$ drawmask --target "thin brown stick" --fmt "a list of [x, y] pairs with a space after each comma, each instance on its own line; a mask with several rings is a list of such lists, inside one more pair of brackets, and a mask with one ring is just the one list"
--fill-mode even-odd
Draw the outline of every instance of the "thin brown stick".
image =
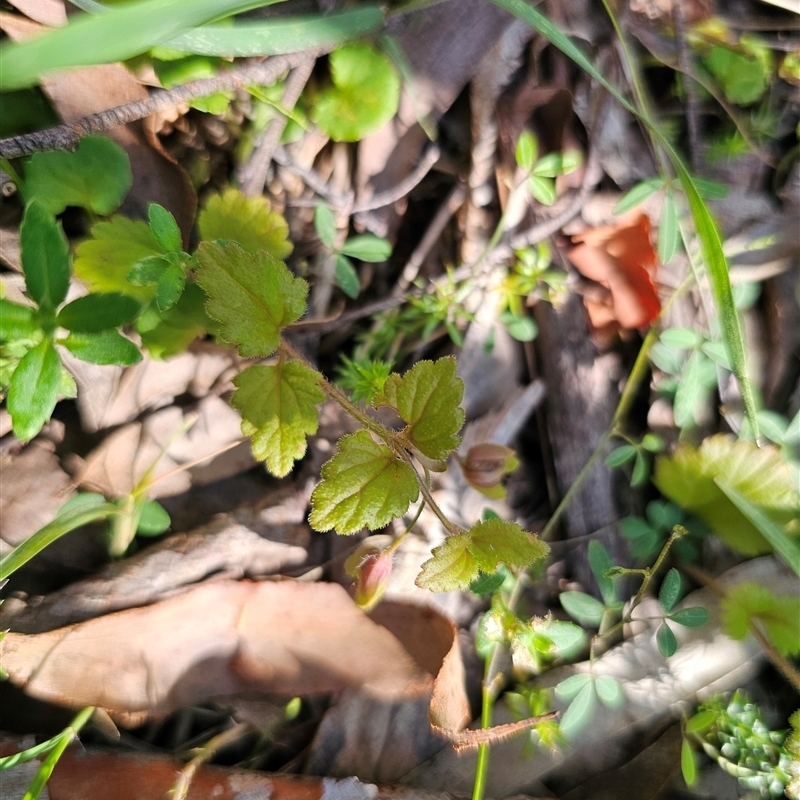
[[136, 101], [84, 117], [74, 122], [57, 126], [44, 130], [0, 140], [0, 157], [12, 159], [43, 151], [62, 150], [74, 150], [82, 137], [94, 133], [98, 133], [145, 118], [155, 113], [195, 99], [252, 85], [268, 85], [273, 83], [285, 72], [298, 66], [308, 58], [324, 54], [324, 49], [308, 52], [275, 57], [256, 63], [251, 62], [234, 67], [212, 78], [201, 79], [167, 90], [156, 90], [145, 100]]
[[[263, 193], [273, 156], [288, 122], [287, 116], [279, 113], [272, 119], [248, 162], [242, 167], [240, 180], [243, 193], [248, 196], [257, 196]], [[289, 110], [293, 109], [310, 77], [316, 61], [315, 56], [310, 56], [292, 70], [286, 82], [284, 93], [281, 102], [284, 109]]]

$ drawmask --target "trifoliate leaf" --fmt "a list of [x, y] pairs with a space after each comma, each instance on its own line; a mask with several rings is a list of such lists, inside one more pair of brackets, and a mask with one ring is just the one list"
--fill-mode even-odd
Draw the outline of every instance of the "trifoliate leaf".
[[265, 462], [270, 472], [279, 478], [289, 473], [295, 462], [306, 453], [306, 436], [314, 434], [318, 427], [317, 405], [324, 401], [325, 395], [318, 385], [319, 374], [294, 360], [269, 366], [252, 366], [235, 377], [234, 382], [237, 388], [230, 403], [242, 413], [242, 432], [252, 438], [253, 453], [258, 460]]
[[699, 606], [692, 606], [669, 615], [669, 619], [678, 624], [688, 627], [700, 627], [706, 624], [709, 618], [708, 610]]
[[595, 680], [595, 686], [596, 692], [601, 702], [608, 708], [614, 710], [618, 710], [624, 706], [626, 697], [621, 685], [613, 676], [607, 675], [600, 675]]
[[567, 591], [559, 595], [560, 602], [569, 615], [582, 624], [591, 627], [597, 627], [600, 623], [606, 610], [605, 606], [600, 601], [588, 594], [576, 591]]
[[743, 639], [750, 631], [750, 623], [757, 622], [762, 626], [774, 646], [785, 656], [800, 654], [800, 597], [793, 595], [776, 595], [766, 587], [753, 583], [742, 583], [730, 589], [722, 601], [722, 614], [723, 630], [733, 639]]
[[669, 658], [674, 655], [678, 648], [677, 640], [672, 630], [666, 622], [662, 622], [657, 631], [656, 636], [657, 644], [659, 651], [664, 658]]
[[448, 591], [468, 587], [480, 572], [493, 573], [501, 563], [511, 567], [524, 568], [545, 557], [549, 551], [549, 547], [532, 534], [525, 531], [516, 523], [495, 519], [478, 522], [468, 532], [448, 536], [444, 543], [433, 550], [431, 558], [424, 563], [416, 582], [418, 586], [435, 591]]
[[45, 339], [26, 353], [19, 363], [11, 378], [7, 399], [7, 407], [12, 419], [14, 435], [21, 441], [27, 441], [33, 438], [49, 419], [56, 405], [58, 392], [61, 381], [61, 361], [51, 339]]
[[395, 374], [390, 375], [385, 384], [383, 392], [376, 396], [374, 403], [375, 407], [388, 406], [395, 408], [401, 417], [408, 425], [405, 434], [406, 439], [424, 455], [432, 459], [443, 459], [460, 444], [460, 438], [457, 434], [464, 421], [464, 411], [459, 407], [464, 391], [463, 381], [456, 374], [457, 365], [455, 358], [447, 357], [435, 361], [420, 361], [401, 377]]
[[560, 700], [566, 702], [577, 696], [588, 684], [592, 683], [592, 676], [587, 673], [576, 673], [563, 680], [555, 686], [554, 692], [556, 697]]
[[35, 200], [27, 205], [20, 230], [21, 259], [27, 290], [31, 298], [41, 309], [52, 311], [65, 300], [70, 280], [69, 247], [61, 226], [44, 206]]
[[94, 292], [120, 292], [146, 302], [155, 296], [155, 286], [140, 287], [132, 285], [127, 278], [132, 268], [144, 258], [163, 254], [149, 226], [144, 222], [131, 220], [118, 214], [109, 220], [97, 223], [91, 227], [92, 238], [84, 241], [75, 249], [74, 273]]
[[163, 272], [158, 281], [156, 289], [156, 304], [159, 311], [165, 311], [174, 306], [182, 294], [186, 283], [186, 274], [182, 265], [178, 264], [172, 263]]
[[68, 206], [78, 206], [102, 215], [108, 215], [118, 208], [133, 183], [129, 158], [125, 151], [109, 138], [102, 136], [88, 136], [81, 139], [75, 152], [61, 151], [40, 152], [33, 155], [26, 168], [24, 193], [27, 200], [37, 199], [52, 214], [59, 214]]
[[90, 294], [76, 299], [62, 308], [57, 317], [57, 321], [60, 326], [74, 332], [97, 332], [121, 326], [132, 319], [140, 309], [140, 304], [132, 297], [119, 293], [106, 293], [104, 294]]
[[155, 203], [151, 203], [148, 210], [148, 216], [151, 229], [159, 245], [165, 253], [180, 253], [182, 249], [182, 238], [180, 230], [174, 217], [168, 210]]
[[561, 718], [559, 726], [562, 734], [568, 740], [574, 739], [588, 724], [594, 714], [597, 704], [597, 697], [594, 682], [589, 680], [578, 693], [572, 701]]
[[398, 110], [400, 91], [400, 80], [394, 68], [387, 58], [367, 44], [351, 44], [338, 49], [330, 55], [329, 61], [333, 86], [321, 92], [314, 102], [311, 119], [335, 141], [358, 141], [367, 134], [376, 130], [391, 119]]
[[[782, 458], [778, 449], [770, 446], [760, 448], [753, 443], [719, 435], [706, 438], [698, 449], [688, 445], [681, 446], [670, 456], [660, 456], [657, 460], [653, 482], [663, 494], [678, 505], [700, 517], [729, 546], [745, 555], [756, 555], [770, 552], [772, 548], [756, 528], [716, 484], [715, 478], [734, 489], [778, 524], [785, 524], [797, 519], [800, 497], [795, 487], [791, 468]], [[790, 523], [788, 533], [794, 533]]]
[[659, 603], [662, 609], [665, 613], [669, 613], [673, 608], [679, 597], [681, 589], [681, 578], [680, 574], [675, 568], [671, 568], [666, 574], [661, 586], [659, 594]]
[[339, 441], [340, 452], [322, 467], [322, 480], [311, 495], [312, 509], [309, 520], [313, 528], [322, 532], [335, 528], [339, 534], [356, 533], [365, 526], [373, 530], [383, 527], [393, 519], [406, 513], [411, 502], [417, 500], [419, 489], [413, 469], [398, 459], [386, 445], [376, 443], [367, 431], [362, 430], [354, 434], [342, 437]]
[[77, 358], [90, 363], [101, 365], [113, 365], [130, 366], [141, 361], [142, 356], [137, 346], [131, 341], [114, 330], [105, 330], [95, 333], [72, 333], [61, 343]]
[[233, 241], [238, 243], [245, 251], [253, 255], [260, 251], [265, 251], [275, 259], [282, 260], [292, 252], [292, 245], [288, 240], [288, 225], [281, 215], [272, 211], [269, 201], [264, 197], [247, 197], [237, 189], [229, 188], [221, 194], [211, 196], [198, 216], [198, 227], [201, 237], [205, 240]]
[[196, 274], [196, 281], [209, 297], [206, 307], [208, 314], [220, 323], [220, 337], [237, 345], [241, 355], [245, 357], [268, 356], [278, 347], [281, 329], [299, 318], [304, 312], [308, 287], [305, 281], [292, 275], [284, 264], [264, 251], [252, 256], [238, 244], [230, 243], [223, 247], [215, 243], [203, 242], [197, 250], [198, 267]]

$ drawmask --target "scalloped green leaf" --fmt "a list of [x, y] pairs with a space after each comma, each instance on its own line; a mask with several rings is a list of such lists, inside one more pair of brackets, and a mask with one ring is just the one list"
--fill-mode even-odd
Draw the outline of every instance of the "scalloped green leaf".
[[329, 60], [333, 85], [320, 93], [313, 104], [312, 120], [335, 141], [358, 141], [367, 134], [376, 130], [391, 119], [397, 111], [400, 95], [400, 78], [389, 60], [368, 44], [358, 43], [344, 46], [331, 54]]
[[235, 188], [230, 188], [221, 193], [210, 197], [198, 216], [198, 229], [202, 238], [206, 240], [235, 241], [247, 252], [253, 255], [263, 250], [276, 259], [283, 260], [291, 253], [293, 246], [288, 240], [288, 225], [283, 216], [271, 210], [270, 202], [263, 196], [247, 197]]
[[247, 252], [237, 243], [229, 243], [223, 247], [217, 243], [202, 242], [196, 255], [199, 266], [196, 272], [196, 281], [209, 297], [206, 307], [208, 315], [220, 323], [220, 337], [236, 345], [243, 357], [268, 356], [278, 347], [281, 329], [300, 318], [305, 311], [308, 286], [304, 280], [293, 276], [285, 265], [264, 251], [253, 255]]
[[751, 624], [756, 621], [762, 626], [774, 646], [785, 656], [800, 654], [800, 597], [793, 595], [776, 595], [767, 587], [754, 583], [740, 583], [728, 591], [722, 601], [722, 622], [725, 633], [733, 639], [743, 639], [750, 631]]
[[322, 482], [311, 493], [312, 511], [309, 518], [312, 527], [319, 531], [334, 529], [341, 534], [355, 533], [366, 527], [373, 530], [383, 527], [393, 519], [403, 515], [418, 497], [419, 489], [415, 474], [411, 467], [399, 460], [387, 446], [375, 442], [366, 430], [342, 437], [339, 441], [340, 451], [322, 467]]
[[76, 150], [40, 152], [33, 155], [26, 168], [25, 175], [24, 193], [27, 200], [37, 199], [52, 214], [59, 214], [68, 206], [78, 206], [101, 215], [108, 215], [117, 209], [132, 185], [132, 173], [128, 155], [118, 144], [104, 136], [86, 136], [81, 139]]
[[734, 490], [775, 522], [787, 526], [787, 534], [796, 535], [800, 495], [795, 487], [791, 468], [783, 459], [778, 449], [770, 446], [761, 447], [723, 435], [705, 438], [699, 449], [689, 445], [680, 446], [672, 455], [657, 458], [653, 482], [664, 495], [683, 508], [697, 515], [729, 546], [747, 556], [769, 553], [773, 549], [756, 527], [718, 487], [717, 479]]
[[265, 462], [269, 471], [277, 477], [283, 477], [290, 472], [295, 462], [306, 453], [306, 437], [315, 433], [318, 427], [318, 405], [324, 401], [325, 395], [318, 385], [319, 374], [302, 364], [294, 361], [282, 362], [274, 365], [249, 367], [234, 378], [236, 389], [230, 403], [242, 413], [242, 432], [251, 438], [254, 457]]
[[535, 536], [523, 530], [518, 524], [498, 519], [491, 519], [477, 523], [468, 532], [448, 536], [444, 543], [433, 550], [431, 558], [422, 565], [422, 569], [416, 581], [418, 586], [435, 591], [449, 591], [461, 588], [467, 588], [480, 572], [490, 573], [495, 571], [501, 563], [511, 567], [524, 568], [545, 557], [549, 551], [549, 547]]
[[425, 456], [432, 459], [443, 459], [459, 445], [461, 439], [457, 434], [464, 421], [464, 412], [459, 405], [463, 396], [464, 382], [456, 375], [457, 365], [455, 358], [446, 357], [434, 361], [420, 361], [401, 377], [395, 374], [389, 376], [382, 392], [375, 397], [374, 407], [387, 406], [394, 407], [408, 426], [404, 433], [406, 439]]
[[185, 351], [194, 339], [208, 332], [213, 333], [217, 325], [208, 316], [205, 310], [206, 296], [196, 283], [190, 282], [176, 304], [166, 311], [160, 312], [153, 306], [146, 310], [137, 321], [136, 327], [141, 337], [142, 345], [155, 358], [164, 359]]
[[154, 298], [156, 286], [135, 286], [128, 281], [127, 277], [134, 265], [145, 258], [163, 254], [149, 225], [144, 222], [132, 220], [120, 215], [116, 215], [109, 220], [96, 223], [91, 229], [91, 238], [80, 243], [76, 248], [73, 268], [76, 275], [94, 292], [104, 293], [119, 292], [146, 302]]

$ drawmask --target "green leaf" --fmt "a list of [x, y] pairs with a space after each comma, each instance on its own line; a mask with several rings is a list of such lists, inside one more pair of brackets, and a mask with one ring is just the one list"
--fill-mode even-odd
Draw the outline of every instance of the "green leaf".
[[398, 460], [386, 445], [376, 443], [367, 431], [362, 430], [354, 434], [342, 437], [339, 441], [340, 451], [322, 467], [322, 482], [316, 487], [311, 497], [312, 509], [309, 520], [314, 530], [325, 531], [335, 528], [339, 534], [355, 533], [366, 527], [373, 530], [383, 527], [393, 519], [406, 513], [410, 504], [418, 498], [419, 489], [414, 471], [406, 464]]
[[176, 304], [163, 313], [153, 307], [147, 310], [137, 321], [137, 329], [141, 337], [143, 347], [155, 358], [164, 359], [185, 351], [194, 339], [214, 330], [215, 324], [207, 315], [205, 309], [206, 296], [196, 283], [190, 282]]
[[165, 255], [153, 255], [140, 259], [131, 269], [127, 276], [127, 280], [135, 286], [144, 286], [157, 285], [170, 263], [169, 257]]
[[380, 28], [384, 20], [381, 8], [377, 6], [364, 6], [337, 13], [282, 19], [271, 18], [265, 21], [244, 21], [229, 25], [205, 25], [168, 40], [169, 47], [186, 52], [220, 56], [243, 57], [275, 55], [319, 48], [330, 49], [349, 40], [359, 38]]
[[96, 332], [118, 327], [128, 322], [136, 315], [140, 308], [140, 304], [132, 297], [118, 293], [109, 293], [105, 294], [90, 294], [79, 298], [71, 302], [62, 308], [57, 317], [57, 321], [59, 325], [73, 332], [89, 333]]
[[555, 202], [556, 196], [555, 184], [552, 178], [543, 177], [533, 174], [529, 179], [529, 186], [532, 196], [540, 203], [547, 206], [551, 205]]
[[[723, 480], [718, 478], [715, 482], [727, 497], [758, 531], [793, 571], [800, 577], [800, 546], [795, 539], [790, 538], [785, 531], [756, 506], [750, 502], [739, 492], [727, 485]], [[797, 510], [800, 517], [800, 506]]]
[[582, 628], [570, 622], [552, 619], [544, 620], [544, 621], [536, 627], [537, 631], [548, 638], [552, 643], [559, 657], [565, 659], [575, 658], [586, 645], [588, 637]]
[[597, 698], [594, 684], [590, 679], [574, 698], [562, 716], [559, 725], [561, 732], [566, 739], [570, 740], [575, 738], [588, 724], [594, 714], [597, 703]]
[[725, 198], [728, 194], [728, 188], [723, 184], [714, 181], [692, 176], [696, 188], [698, 192], [703, 199], [718, 199]]
[[503, 572], [497, 572], [490, 574], [482, 573], [470, 583], [469, 588], [473, 593], [479, 596], [483, 596], [492, 594], [502, 586], [505, 580], [506, 576]]
[[660, 341], [668, 347], [679, 349], [686, 349], [690, 350], [696, 348], [703, 340], [702, 335], [696, 330], [692, 328], [682, 327], [664, 329], [660, 335]]
[[68, 25], [48, 32], [20, 43], [4, 42], [0, 50], [0, 90], [4, 91], [33, 85], [43, 75], [71, 67], [122, 61], [144, 52], [155, 43], [166, 41], [189, 28], [266, 3], [249, 0], [199, 0], [189, 3], [178, 0], [146, 0], [119, 5], [102, 14], [81, 14], [71, 18]]
[[443, 459], [460, 444], [460, 438], [457, 434], [464, 421], [464, 412], [459, 405], [463, 396], [464, 383], [457, 375], [457, 361], [450, 356], [434, 361], [420, 361], [401, 377], [396, 374], [391, 374], [384, 385], [384, 390], [374, 399], [374, 407], [390, 406], [396, 409], [408, 426], [402, 435], [425, 456], [431, 459]]
[[724, 46], [713, 46], [703, 60], [709, 70], [719, 82], [728, 101], [733, 104], [746, 106], [755, 103], [763, 96], [768, 86], [773, 69], [771, 52], [763, 45], [744, 49], [744, 53]]
[[50, 418], [55, 407], [61, 379], [61, 362], [51, 339], [45, 339], [24, 355], [11, 378], [7, 399], [7, 408], [12, 418], [14, 436], [21, 441], [27, 441], [33, 438]]
[[527, 316], [519, 316], [511, 312], [507, 311], [499, 315], [498, 320], [504, 325], [511, 336], [518, 341], [527, 342], [535, 340], [538, 335], [538, 327], [533, 319]]
[[777, 448], [769, 446], [759, 448], [753, 443], [734, 439], [730, 436], [718, 435], [705, 438], [699, 449], [689, 445], [680, 446], [670, 455], [663, 455], [657, 458], [654, 482], [660, 492], [678, 505], [699, 517], [730, 547], [746, 555], [757, 555], [770, 552], [773, 548], [756, 527], [720, 488], [716, 479], [735, 491], [778, 525], [796, 520], [800, 501], [790, 466], [783, 460]]
[[0, 342], [5, 342], [31, 338], [41, 331], [40, 327], [36, 318], [35, 308], [19, 304], [0, 298]]
[[92, 238], [84, 241], [76, 248], [74, 266], [75, 273], [92, 291], [101, 293], [120, 292], [134, 297], [143, 302], [149, 302], [155, 295], [155, 287], [138, 287], [131, 284], [126, 278], [133, 267], [144, 258], [163, 255], [149, 225], [143, 222], [131, 220], [118, 214], [109, 220], [97, 223], [91, 227]]
[[609, 453], [605, 460], [605, 464], [610, 467], [615, 468], [622, 466], [635, 458], [638, 451], [636, 447], [632, 445], [623, 445], [616, 448]]
[[237, 345], [241, 355], [245, 357], [268, 356], [278, 347], [281, 329], [300, 318], [304, 312], [308, 286], [304, 280], [293, 277], [284, 264], [264, 251], [252, 256], [237, 244], [231, 243], [223, 247], [216, 243], [202, 242], [196, 255], [199, 266], [196, 272], [196, 281], [209, 297], [206, 307], [209, 315], [220, 323], [220, 337]]
[[602, 675], [595, 678], [595, 689], [598, 697], [603, 704], [608, 708], [612, 710], [619, 710], [624, 706], [626, 698], [621, 685], [615, 678], [609, 675]]
[[681, 610], [669, 616], [669, 620], [686, 627], [700, 627], [708, 622], [709, 616], [707, 609], [697, 606], [693, 606]]
[[686, 722], [686, 734], [700, 733], [711, 727], [717, 720], [719, 713], [716, 709], [706, 709], [695, 714]]
[[590, 567], [597, 581], [601, 594], [606, 605], [613, 605], [617, 600], [614, 582], [605, 575], [612, 566], [612, 563], [608, 552], [603, 544], [597, 540], [593, 540], [589, 543], [588, 550], [588, 559]]
[[560, 175], [567, 174], [575, 170], [582, 162], [582, 156], [580, 152], [573, 150], [571, 151], [550, 153], [542, 157], [535, 165], [532, 174], [536, 176], [554, 178]]
[[157, 536], [162, 534], [169, 528], [171, 521], [169, 514], [159, 503], [154, 500], [145, 500], [141, 508], [136, 534], [140, 536]]
[[377, 263], [386, 261], [391, 256], [392, 250], [391, 244], [385, 239], [369, 234], [350, 237], [341, 248], [340, 252], [363, 261]]
[[329, 206], [323, 202], [319, 202], [315, 207], [313, 220], [315, 230], [320, 239], [325, 246], [331, 249], [335, 249], [336, 231], [336, 223], [334, 215]]
[[667, 573], [662, 583], [659, 595], [659, 602], [662, 609], [665, 613], [669, 613], [675, 605], [679, 597], [682, 583], [680, 574], [675, 568], [671, 568]]
[[63, 150], [35, 153], [26, 167], [24, 193], [27, 200], [37, 200], [51, 214], [60, 214], [68, 206], [77, 206], [100, 215], [107, 216], [117, 209], [132, 186], [132, 174], [128, 155], [118, 144], [104, 136], [87, 136], [81, 139], [76, 150], [72, 152]]
[[646, 512], [649, 521], [656, 527], [666, 532], [670, 532], [677, 524], [681, 523], [683, 516], [683, 512], [675, 504], [656, 500], [648, 504]]
[[270, 472], [278, 477], [283, 477], [291, 471], [295, 461], [303, 457], [306, 451], [306, 437], [315, 433], [318, 427], [318, 405], [324, 401], [325, 395], [319, 386], [319, 373], [295, 361], [283, 361], [271, 366], [251, 366], [234, 378], [236, 389], [230, 403], [242, 413], [242, 432], [252, 438], [253, 453], [258, 460], [265, 462]]
[[115, 365], [128, 366], [138, 363], [142, 358], [141, 352], [133, 342], [114, 330], [105, 330], [94, 333], [82, 333], [74, 332], [61, 342], [76, 358], [91, 363], [101, 365]]
[[161, 311], [165, 311], [174, 306], [182, 294], [186, 283], [186, 274], [181, 264], [170, 264], [163, 272], [157, 284], [156, 299], [157, 308]]
[[671, 261], [677, 251], [680, 241], [680, 230], [677, 209], [673, 194], [668, 190], [664, 197], [659, 224], [658, 237], [658, 254], [661, 263], [665, 265]]
[[358, 274], [352, 262], [345, 256], [341, 254], [337, 254], [335, 258], [335, 273], [336, 282], [348, 297], [357, 298], [360, 291], [360, 282]]
[[649, 452], [654, 453], [659, 453], [664, 451], [666, 447], [664, 440], [661, 437], [651, 433], [646, 433], [641, 442], [643, 448]]
[[666, 622], [662, 622], [657, 631], [656, 638], [659, 651], [664, 658], [668, 658], [675, 654], [678, 648], [678, 644], [674, 633]]
[[517, 165], [527, 173], [531, 172], [537, 159], [538, 153], [538, 143], [536, 138], [530, 130], [524, 129], [520, 134], [518, 138], [515, 150], [515, 157]]
[[663, 187], [663, 180], [660, 178], [653, 178], [641, 182], [633, 187], [624, 194], [614, 207], [612, 213], [618, 215], [626, 213], [642, 203], [658, 191]]
[[560, 700], [565, 702], [574, 698], [588, 685], [592, 683], [592, 676], [587, 673], [576, 673], [565, 679], [555, 686], [554, 691], [556, 697]]
[[800, 654], [800, 598], [796, 595], [776, 595], [766, 587], [753, 583], [741, 583], [730, 589], [722, 600], [722, 622], [725, 633], [732, 638], [741, 639], [750, 634], [751, 626], [756, 622], [760, 624], [775, 647], [785, 656]]
[[254, 255], [260, 251], [264, 251], [277, 260], [285, 259], [292, 251], [292, 245], [288, 240], [288, 225], [282, 215], [272, 211], [269, 201], [263, 196], [247, 197], [235, 188], [229, 188], [220, 194], [211, 196], [198, 216], [198, 229], [202, 238], [206, 240], [218, 240], [222, 243], [230, 241], [236, 242], [249, 254]]
[[563, 607], [572, 618], [584, 625], [594, 627], [599, 625], [606, 610], [605, 606], [597, 599], [585, 593], [576, 591], [569, 591], [560, 593], [559, 599]]
[[635, 488], [644, 486], [648, 481], [650, 470], [649, 460], [647, 456], [643, 451], [639, 450], [637, 452], [631, 476], [631, 486]]
[[333, 85], [319, 94], [314, 103], [311, 116], [314, 122], [335, 141], [358, 141], [388, 122], [397, 112], [400, 94], [400, 80], [394, 68], [385, 56], [366, 44], [351, 44], [340, 48], [330, 55], [329, 61]]
[[70, 282], [69, 247], [61, 226], [47, 210], [38, 202], [34, 200], [27, 205], [20, 230], [21, 259], [27, 290], [31, 298], [42, 310], [53, 311], [62, 303], [66, 296]]
[[435, 592], [446, 592], [468, 587], [478, 576], [481, 571], [477, 561], [470, 551], [470, 540], [468, 534], [448, 535], [443, 544], [433, 548], [431, 558], [424, 562], [415, 582], [418, 587]]
[[155, 238], [162, 250], [166, 253], [182, 253], [182, 236], [174, 216], [166, 209], [157, 203], [150, 203], [148, 210], [148, 216], [151, 229]]
[[681, 747], [681, 759], [680, 759], [682, 775], [687, 786], [693, 786], [697, 780], [697, 763], [695, 754], [690, 742], [684, 738]]
[[711, 393], [717, 382], [716, 367], [698, 350], [693, 350], [690, 355], [682, 371], [675, 396], [673, 409], [675, 422], [680, 428], [690, 427], [696, 424], [698, 415], [703, 407], [707, 404]]

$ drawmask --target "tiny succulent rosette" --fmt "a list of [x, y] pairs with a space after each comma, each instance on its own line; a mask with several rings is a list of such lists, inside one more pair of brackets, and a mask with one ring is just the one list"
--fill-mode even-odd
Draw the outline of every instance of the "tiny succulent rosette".
[[456, 454], [456, 458], [468, 483], [479, 492], [492, 499], [500, 499], [505, 497], [506, 491], [502, 483], [504, 477], [514, 471], [520, 465], [515, 452], [510, 448], [494, 443], [480, 443], [469, 448], [465, 457]]

